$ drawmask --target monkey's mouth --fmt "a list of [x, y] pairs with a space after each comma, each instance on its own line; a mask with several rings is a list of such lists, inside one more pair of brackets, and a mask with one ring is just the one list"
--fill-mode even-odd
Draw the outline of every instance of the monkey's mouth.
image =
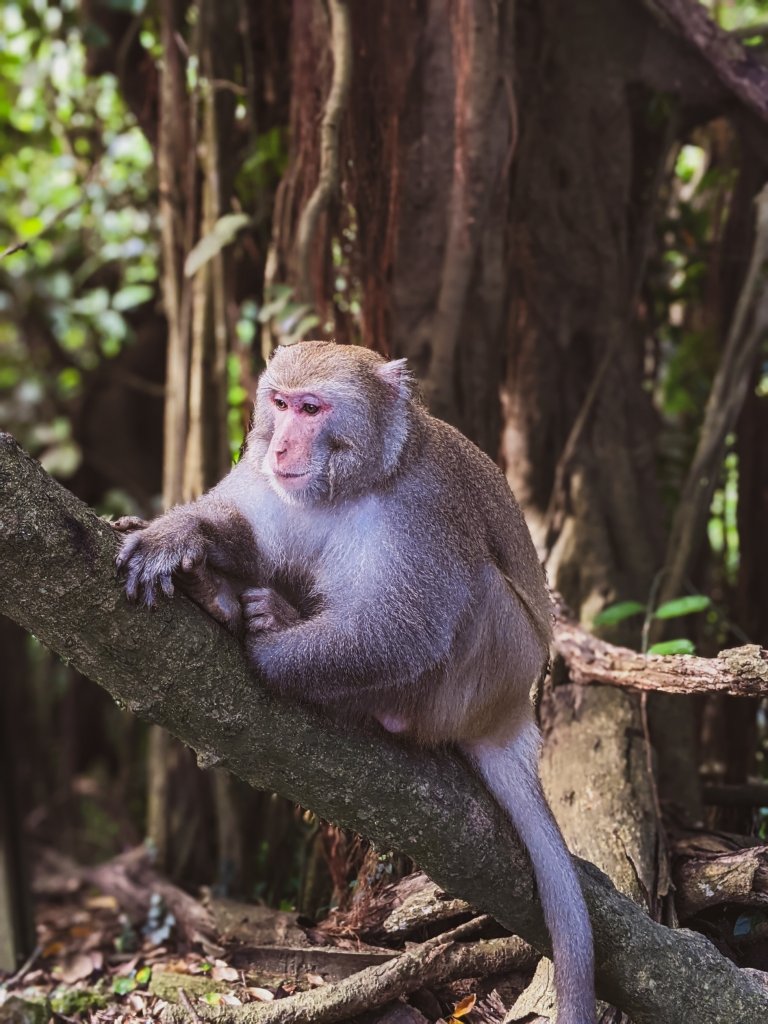
[[281, 480], [296, 480], [304, 478], [310, 475], [309, 471], [297, 472], [294, 473], [282, 471], [275, 469], [273, 472], [275, 477]]

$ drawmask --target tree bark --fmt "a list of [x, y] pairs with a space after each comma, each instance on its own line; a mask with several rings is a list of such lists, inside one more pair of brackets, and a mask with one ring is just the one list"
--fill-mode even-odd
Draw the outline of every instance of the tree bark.
[[[0, 560], [4, 568], [0, 609], [111, 693], [120, 705], [173, 731], [196, 750], [201, 765], [226, 767], [254, 786], [276, 790], [332, 821], [365, 834], [384, 847], [401, 849], [416, 860], [442, 887], [491, 912], [502, 923], [542, 950], [548, 945], [529, 866], [508, 821], [462, 762], [449, 754], [420, 752], [381, 733], [345, 730], [314, 710], [274, 698], [255, 682], [235, 641], [184, 598], [164, 605], [154, 612], [129, 607], [113, 570], [117, 544], [108, 525], [42, 471], [8, 434], [0, 434]], [[655, 924], [591, 865], [581, 864], [580, 872], [595, 931], [599, 993], [641, 1024], [681, 1024], [696, 1005], [698, 1024], [755, 1023], [768, 1013], [768, 991], [719, 954], [704, 936]], [[403, 779], [418, 780], [403, 799]]]

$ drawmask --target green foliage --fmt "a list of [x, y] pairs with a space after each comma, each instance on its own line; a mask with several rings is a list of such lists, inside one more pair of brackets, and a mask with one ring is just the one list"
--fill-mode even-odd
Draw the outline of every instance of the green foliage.
[[[654, 610], [650, 605], [635, 601], [624, 601], [605, 607], [593, 620], [593, 626], [609, 626], [616, 625], [628, 619], [643, 614], [645, 622], [643, 637], [649, 623], [654, 620], [662, 621], [701, 613], [712, 608], [711, 599], [705, 595], [698, 594], [681, 597], [667, 601]], [[695, 646], [689, 639], [679, 638], [656, 643], [649, 648], [647, 653], [664, 655], [695, 654]]]
[[719, 23], [723, 27], [731, 31], [737, 29], [744, 29], [751, 25], [765, 23], [768, 18], [768, 0], [735, 0], [729, 3], [715, 2], [715, 0], [703, 0], [704, 5], [709, 8], [712, 15]]
[[740, 544], [737, 515], [738, 507], [738, 457], [735, 451], [730, 451], [726, 456], [724, 464], [724, 477], [722, 485], [714, 493], [711, 508], [710, 518], [708, 522], [708, 537], [711, 549], [720, 559], [724, 567], [726, 579], [733, 584], [737, 577], [740, 559]]
[[48, 468], [62, 477], [76, 469], [80, 456], [62, 426], [83, 391], [85, 377], [131, 341], [130, 311], [156, 296], [158, 250], [152, 210], [153, 160], [149, 145], [125, 109], [113, 75], [87, 78], [82, 33], [74, 0], [18, 0], [0, 7], [0, 234], [0, 250], [8, 250], [0, 264], [0, 422], [45, 459]]
[[[703, 132], [693, 141], [679, 147], [666, 212], [659, 229], [658, 247], [660, 256], [648, 277], [648, 306], [656, 354], [653, 388], [661, 424], [659, 439], [659, 472], [662, 494], [671, 515], [690, 465], [727, 328], [722, 305], [719, 271], [726, 218], [736, 180], [738, 153], [736, 146], [726, 146], [718, 135], [712, 142]], [[707, 532], [715, 565], [726, 582], [734, 583], [739, 566], [739, 543], [737, 523], [738, 467], [735, 452], [725, 456], [722, 472], [723, 483], [715, 493]], [[740, 11], [739, 25], [748, 20], [747, 5], [735, 4]]]
[[281, 344], [292, 344], [303, 339], [308, 331], [319, 324], [319, 319], [308, 304], [295, 301], [293, 287], [286, 284], [278, 284], [271, 287], [265, 295], [265, 302], [258, 313], [258, 321], [263, 325], [270, 325], [273, 332], [280, 336]]
[[671, 600], [658, 607], [654, 613], [654, 618], [661, 620], [671, 619], [701, 612], [711, 607], [711, 599], [704, 595], [691, 595]]
[[288, 160], [286, 133], [282, 127], [275, 127], [256, 137], [238, 172], [235, 182], [235, 191], [244, 207], [256, 211], [256, 220], [268, 219], [271, 212], [263, 207], [263, 197], [272, 194], [287, 166]]
[[108, 1003], [108, 998], [101, 990], [89, 988], [75, 988], [67, 986], [60, 986], [51, 993], [51, 1007], [55, 1015], [70, 1019], [75, 1015], [89, 1014], [104, 1008]]
[[639, 614], [645, 614], [646, 606], [640, 602], [634, 601], [625, 601], [608, 606], [596, 615], [593, 621], [594, 626], [609, 625], [615, 625], [629, 618]]

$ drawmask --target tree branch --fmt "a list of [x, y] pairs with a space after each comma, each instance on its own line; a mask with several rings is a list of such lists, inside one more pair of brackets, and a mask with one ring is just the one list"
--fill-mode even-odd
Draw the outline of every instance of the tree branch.
[[768, 696], [768, 651], [756, 645], [746, 645], [720, 652], [717, 657], [645, 655], [627, 648], [611, 644], [587, 632], [561, 612], [556, 621], [554, 647], [567, 665], [570, 681], [579, 684], [603, 684], [639, 690], [681, 694], [722, 693], [738, 696]]
[[768, 69], [755, 54], [735, 37], [713, 21], [704, 5], [697, 0], [643, 0], [644, 4], [664, 27], [672, 30], [674, 34], [680, 37], [705, 60], [726, 88], [764, 121], [768, 120]]
[[[266, 1004], [252, 1003], [237, 1007], [201, 1008], [204, 1019], [220, 1024], [316, 1024], [346, 1020], [356, 1015], [383, 1005], [426, 986], [445, 983], [468, 977], [485, 977], [491, 974], [504, 974], [532, 966], [536, 960], [535, 952], [517, 936], [474, 942], [460, 941], [483, 926], [483, 918], [477, 918], [417, 946], [383, 964], [373, 965], [335, 984], [304, 992]], [[164, 1015], [164, 1021], [184, 1024], [186, 1017], [177, 1007], [169, 1006]]]
[[[274, 698], [253, 681], [236, 641], [182, 597], [152, 611], [129, 607], [114, 572], [116, 541], [109, 526], [51, 478], [6, 434], [0, 434], [0, 611], [18, 622], [78, 669], [108, 690], [119, 704], [166, 727], [195, 749], [203, 766], [223, 765], [254, 786], [280, 792], [329, 820], [369, 836], [377, 845], [407, 852], [443, 889], [461, 896], [540, 949], [546, 949], [546, 936], [529, 866], [507, 819], [462, 762], [449, 754], [420, 752], [377, 731], [351, 732], [313, 710]], [[581, 863], [580, 874], [595, 930], [598, 988], [601, 996], [627, 1013], [638, 1024], [681, 1024], [696, 1006], [697, 1024], [761, 1020], [768, 1011], [768, 990], [723, 957], [704, 936], [655, 924], [591, 865]]]

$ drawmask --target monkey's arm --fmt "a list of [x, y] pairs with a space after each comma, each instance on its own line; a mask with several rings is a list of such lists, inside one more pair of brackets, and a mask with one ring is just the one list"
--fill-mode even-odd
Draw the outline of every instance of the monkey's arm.
[[245, 644], [249, 659], [269, 687], [288, 696], [321, 704], [339, 702], [365, 692], [391, 690], [407, 685], [441, 662], [450, 648], [451, 632], [437, 614], [430, 622], [411, 609], [383, 600], [372, 609], [358, 606], [354, 601], [341, 609], [332, 605], [309, 619], [301, 619], [292, 607], [270, 588], [247, 591], [243, 596], [246, 635]]

